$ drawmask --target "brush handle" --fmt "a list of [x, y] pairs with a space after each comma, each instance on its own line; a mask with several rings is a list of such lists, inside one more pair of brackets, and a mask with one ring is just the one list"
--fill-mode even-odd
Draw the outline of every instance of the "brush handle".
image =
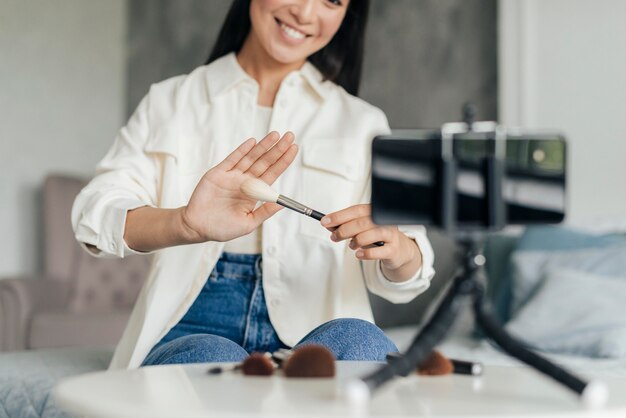
[[[314, 210], [294, 200], [280, 194], [275, 202], [287, 208], [308, 216], [312, 216]], [[320, 212], [315, 212], [318, 213]]]
[[483, 369], [482, 363], [478, 363], [474, 362], [450, 359], [453, 365], [453, 372], [456, 374], [478, 376], [482, 375]]
[[[300, 213], [315, 219], [319, 221], [325, 216], [325, 214], [310, 208], [294, 200], [282, 195], [279, 195], [276, 201], [276, 203]], [[384, 245], [384, 241], [378, 241], [372, 244], [379, 247]]]
[[207, 373], [213, 375], [217, 375], [221, 374], [225, 372], [236, 371], [240, 370], [242, 368], [242, 364], [241, 362], [233, 365], [223, 366], [218, 366], [212, 367], [207, 370]]
[[310, 216], [311, 217], [319, 221], [325, 216], [325, 214], [314, 210], [312, 210], [312, 212]]
[[282, 348], [272, 353], [271, 356], [272, 360], [280, 367], [282, 367], [282, 366], [293, 353], [293, 350], [289, 349], [284, 349]]

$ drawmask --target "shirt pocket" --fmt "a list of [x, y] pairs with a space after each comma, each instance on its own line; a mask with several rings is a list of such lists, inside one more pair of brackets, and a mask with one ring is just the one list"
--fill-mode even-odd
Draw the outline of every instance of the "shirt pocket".
[[145, 150], [150, 153], [166, 154], [174, 158], [175, 164], [171, 173], [175, 173], [175, 183], [169, 184], [177, 190], [179, 204], [186, 204], [200, 179], [208, 169], [207, 157], [209, 144], [205, 141], [203, 136], [195, 132], [184, 129], [174, 120], [157, 127], [153, 135], [146, 145]]
[[[358, 203], [365, 186], [365, 182], [368, 177], [368, 167], [364, 157], [352, 147], [338, 139], [332, 140], [318, 140], [302, 145], [302, 173], [300, 193], [301, 202], [315, 210], [326, 213], [337, 211]], [[301, 216], [299, 223], [299, 230], [302, 234], [324, 240], [331, 244], [329, 231], [312, 218]]]

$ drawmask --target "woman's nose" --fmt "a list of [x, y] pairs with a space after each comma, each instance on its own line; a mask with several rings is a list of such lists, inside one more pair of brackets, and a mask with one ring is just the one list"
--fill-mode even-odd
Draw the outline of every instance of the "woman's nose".
[[316, 4], [319, 0], [297, 0], [291, 8], [291, 13], [296, 17], [298, 24], [306, 24], [311, 23], [314, 19], [315, 14]]

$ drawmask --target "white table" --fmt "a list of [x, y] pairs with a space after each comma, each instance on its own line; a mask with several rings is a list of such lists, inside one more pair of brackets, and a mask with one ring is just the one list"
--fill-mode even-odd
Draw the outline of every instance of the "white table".
[[572, 393], [524, 367], [486, 366], [484, 375], [478, 378], [456, 375], [429, 377], [412, 376], [394, 381], [377, 392], [365, 409], [352, 408], [339, 394], [338, 388], [351, 376], [362, 375], [376, 364], [355, 362], [338, 362], [336, 379], [289, 379], [279, 375], [268, 377], [250, 377], [231, 372], [220, 375], [206, 374], [209, 365], [159, 366], [126, 371], [97, 372], [65, 379], [54, 388], [54, 395], [60, 407], [75, 415], [94, 417], [174, 417], [287, 416], [292, 417], [321, 416], [325, 417], [370, 416], [406, 417], [414, 416], [477, 417], [531, 416], [570, 417], [626, 417], [626, 379], [614, 378], [604, 381], [609, 385], [611, 398], [605, 408], [594, 411], [586, 410]]

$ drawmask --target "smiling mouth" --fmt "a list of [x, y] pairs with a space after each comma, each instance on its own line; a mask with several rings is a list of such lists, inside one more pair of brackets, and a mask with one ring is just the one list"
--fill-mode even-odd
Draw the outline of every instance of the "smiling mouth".
[[300, 40], [304, 39], [311, 36], [311, 35], [307, 34], [296, 29], [286, 24], [277, 18], [275, 18], [275, 20], [279, 26], [282, 31], [289, 37], [293, 39]]

